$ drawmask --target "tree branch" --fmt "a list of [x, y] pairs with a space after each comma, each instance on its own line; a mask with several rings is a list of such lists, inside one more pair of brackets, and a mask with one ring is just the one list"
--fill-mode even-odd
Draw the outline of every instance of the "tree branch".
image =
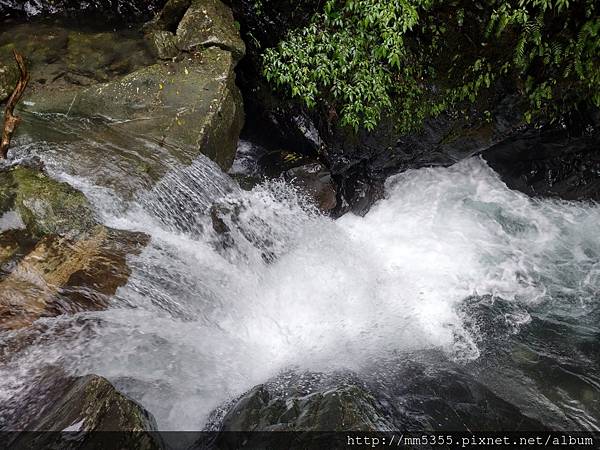
[[12, 136], [21, 119], [20, 117], [14, 115], [14, 108], [20, 100], [28, 84], [30, 77], [22, 55], [15, 50], [14, 49], [14, 54], [20, 73], [20, 77], [11, 96], [10, 97], [4, 111], [4, 122], [2, 136], [0, 143], [0, 159], [6, 159]]

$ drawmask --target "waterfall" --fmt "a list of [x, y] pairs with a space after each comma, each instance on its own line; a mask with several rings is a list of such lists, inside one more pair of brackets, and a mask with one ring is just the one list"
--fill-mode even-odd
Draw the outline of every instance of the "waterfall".
[[[384, 361], [399, 365], [409, 354], [430, 349], [441, 351], [457, 363], [477, 365], [483, 354], [501, 347], [507, 335], [515, 335], [536, 317], [598, 330], [600, 279], [599, 205], [534, 199], [508, 189], [482, 159], [474, 158], [446, 168], [412, 170], [388, 179], [385, 196], [364, 218], [349, 214], [336, 221], [320, 214], [297, 190], [281, 181], [266, 181], [249, 191], [242, 190], [212, 162], [201, 156], [190, 167], [173, 169], [157, 184], [132, 200], [121, 200], [118, 194], [85, 178], [61, 172], [59, 164], [50, 164], [56, 175], [84, 190], [109, 226], [146, 232], [153, 238], [142, 254], [129, 260], [133, 272], [127, 285], [119, 289], [111, 308], [104, 311], [40, 320], [43, 330], [29, 350], [1, 370], [0, 401], [8, 403], [43, 364], [57, 364], [76, 374], [96, 373], [104, 376], [151, 411], [163, 430], [201, 429], [211, 410], [286, 369], [329, 371], [348, 368], [368, 377], [373, 363]], [[503, 305], [492, 318], [493, 334], [488, 323], [479, 316], [478, 302]], [[593, 422], [591, 411], [582, 405], [584, 419]]]

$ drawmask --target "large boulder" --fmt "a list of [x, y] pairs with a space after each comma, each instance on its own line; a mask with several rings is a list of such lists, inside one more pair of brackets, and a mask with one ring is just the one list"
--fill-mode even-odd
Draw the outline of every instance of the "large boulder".
[[[171, 1], [155, 20], [145, 28], [145, 34], [130, 30], [94, 32], [67, 29], [53, 24], [24, 24], [8, 26], [0, 32], [0, 47], [8, 52], [16, 47], [27, 56], [31, 74], [31, 83], [18, 109], [24, 119], [13, 139], [13, 148], [20, 144], [43, 143], [46, 148], [53, 145], [64, 170], [75, 175], [91, 178], [95, 183], [114, 189], [131, 198], [140, 188], [149, 188], [169, 170], [190, 163], [202, 152], [226, 170], [232, 165], [244, 116], [241, 95], [236, 85], [234, 68], [244, 52], [244, 44], [239, 36], [230, 10], [221, 1], [196, 1], [182, 2], [176, 8]], [[165, 51], [171, 52], [168, 59], [156, 57]], [[79, 127], [85, 127], [85, 133], [78, 134]], [[178, 12], [174, 15], [169, 12], [173, 8]], [[170, 21], [160, 19], [170, 15]]]
[[[471, 430], [490, 431], [506, 429], [517, 431], [540, 431], [546, 429], [539, 421], [526, 415], [517, 407], [500, 397], [470, 374], [468, 369], [450, 361], [438, 352], [423, 352], [413, 359], [410, 355], [403, 355], [402, 360], [376, 363], [369, 367], [369, 372], [359, 374], [345, 371], [329, 373], [307, 372], [302, 374], [286, 372], [261, 385], [257, 386], [239, 398], [213, 412], [207, 425], [209, 430], [218, 431], [216, 442], [217, 448], [238, 448], [244, 441], [257, 448], [322, 448], [325, 443], [330, 444], [340, 437], [347, 437], [339, 431], [357, 431], [367, 436], [370, 432], [390, 432], [398, 430], [438, 433], [449, 430], [467, 432]], [[294, 436], [281, 431], [295, 431]]]
[[88, 234], [97, 223], [93, 212], [84, 195], [67, 184], [51, 180], [41, 169], [21, 166], [15, 166], [0, 171], [0, 206], [3, 213], [11, 212], [17, 214], [30, 233], [32, 237], [39, 239], [47, 235], [53, 234], [67, 237]]
[[387, 429], [388, 425], [380, 412], [373, 396], [359, 386], [348, 384], [309, 394], [285, 397], [275, 395], [262, 385], [254, 388], [242, 397], [227, 414], [223, 420], [221, 431], [345, 431], [349, 430], [360, 431], [373, 431]]
[[245, 55], [245, 45], [236, 27], [231, 10], [219, 0], [192, 0], [191, 4], [177, 27], [176, 35], [179, 49], [183, 51], [191, 51], [204, 47], [216, 46], [231, 52], [236, 63]]
[[90, 375], [79, 377], [69, 376], [57, 367], [46, 369], [36, 381], [35, 385], [26, 389], [7, 405], [4, 428], [10, 430], [27, 430], [20, 433], [9, 433], [10, 448], [32, 449], [37, 448], [96, 449], [104, 448], [108, 445], [112, 448], [137, 448], [147, 450], [162, 448], [157, 433], [151, 433], [156, 430], [156, 423], [153, 417], [141, 406], [115, 389], [108, 380], [96, 375]]
[[137, 254], [149, 240], [145, 234], [110, 229], [98, 222], [84, 195], [66, 184], [50, 179], [41, 169], [19, 166], [0, 168], [0, 328], [16, 329], [28, 326], [40, 317], [105, 308], [118, 287], [126, 283], [130, 273], [126, 259], [130, 255]]
[[[61, 92], [46, 92], [29, 99], [33, 104], [26, 110], [38, 112], [67, 113], [76, 117], [106, 117], [111, 119], [106, 126], [117, 135], [139, 135], [159, 143], [170, 151], [169, 156], [184, 164], [190, 164], [201, 151], [227, 170], [233, 162], [238, 137], [243, 121], [243, 111], [240, 94], [235, 85], [234, 65], [231, 53], [213, 46], [194, 56], [187, 56], [176, 62], [170, 61], [162, 62], [140, 69], [114, 81], [74, 91], [71, 95]], [[141, 163], [155, 181], [164, 173], [165, 166], [161, 160], [142, 157], [138, 159], [122, 159], [122, 163], [131, 165], [131, 174]]]
[[[342, 431], [359, 431], [365, 433], [387, 431], [394, 429], [381, 404], [358, 378], [351, 374], [326, 374], [309, 372], [304, 374], [286, 373], [262, 385], [257, 386], [230, 404], [214, 412], [208, 424], [209, 429], [219, 432], [213, 445], [217, 448], [239, 448], [242, 443], [251, 448], [321, 448], [326, 443], [334, 447], [332, 438], [340, 437]], [[204, 448], [201, 440], [194, 448]], [[281, 432], [296, 432], [293, 436], [289, 433]], [[332, 433], [328, 437], [325, 433]]]
[[519, 190], [533, 196], [555, 197], [570, 200], [591, 200], [600, 201], [600, 128], [594, 128], [580, 136], [572, 136], [564, 129], [539, 130], [535, 129], [506, 140], [484, 152], [483, 157], [510, 188]]

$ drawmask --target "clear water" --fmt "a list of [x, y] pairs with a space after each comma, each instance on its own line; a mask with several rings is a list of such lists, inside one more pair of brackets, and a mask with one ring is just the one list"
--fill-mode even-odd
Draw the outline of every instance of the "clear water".
[[[127, 285], [119, 289], [109, 310], [41, 320], [29, 332], [35, 341], [0, 368], [0, 402], [7, 412], [35, 379], [38, 369], [54, 363], [75, 374], [100, 373], [147, 408], [163, 430], [201, 430], [211, 410], [286, 369], [327, 371], [348, 368], [369, 377], [371, 367], [393, 360], [398, 365], [415, 353], [438, 350], [528, 414], [548, 424], [569, 429], [600, 430], [600, 205], [531, 199], [507, 188], [483, 161], [477, 157], [446, 168], [412, 170], [388, 179], [385, 196], [364, 218], [349, 214], [336, 221], [318, 214], [296, 190], [280, 181], [267, 182], [245, 192], [203, 156], [188, 168], [175, 167], [155, 186], [127, 200], [78, 166], [76, 153], [54, 146], [45, 154], [45, 142], [23, 142], [22, 152], [40, 154], [55, 175], [84, 191], [109, 226], [148, 233], [153, 239], [140, 256], [129, 258], [133, 273]], [[231, 231], [226, 243], [213, 229], [208, 210], [216, 201], [222, 208], [224, 221]], [[14, 339], [14, 334], [5, 334], [0, 340]]]

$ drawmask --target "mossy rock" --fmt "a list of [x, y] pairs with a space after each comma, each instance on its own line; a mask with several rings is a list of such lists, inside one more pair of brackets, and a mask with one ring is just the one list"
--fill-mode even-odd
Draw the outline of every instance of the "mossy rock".
[[126, 260], [129, 255], [138, 254], [150, 239], [145, 234], [111, 229], [99, 223], [85, 196], [67, 184], [52, 179], [37, 167], [13, 166], [0, 170], [0, 266], [0, 329], [17, 329], [29, 326], [39, 318], [106, 308], [117, 289], [126, 283], [131, 273]]
[[[239, 35], [230, 9], [220, 1], [171, 0], [156, 19], [144, 28], [160, 57], [153, 56], [148, 41], [139, 31], [122, 29], [108, 32], [87, 32], [51, 24], [36, 24], [10, 24], [0, 32], [0, 47], [20, 48], [28, 60], [32, 80], [16, 110], [24, 118], [12, 142], [44, 142], [50, 145], [58, 144], [55, 157], [61, 158], [64, 172], [88, 179], [100, 186], [107, 187], [128, 200], [139, 191], [149, 189], [171, 169], [190, 164], [202, 153], [215, 161], [226, 172], [232, 165], [244, 119], [244, 111], [234, 69], [244, 50], [244, 44]], [[83, 134], [73, 131], [71, 124], [81, 121], [91, 125]], [[131, 152], [132, 142], [141, 143]], [[102, 151], [98, 151], [98, 143], [102, 143]]]
[[110, 303], [112, 297], [118, 288], [126, 283], [130, 274], [127, 257], [139, 253], [148, 241], [148, 236], [138, 233], [110, 229], [98, 224], [84, 237], [73, 239], [49, 235], [36, 242], [29, 240], [27, 236], [11, 241], [7, 232], [1, 234], [9, 239], [0, 239], [0, 243], [6, 248], [6, 260], [0, 273], [0, 329], [18, 329], [27, 327], [41, 317], [49, 317], [80, 312], [105, 309]]
[[363, 388], [352, 384], [347, 384], [301, 396], [275, 396], [265, 385], [257, 386], [239, 399], [223, 420], [221, 431], [376, 431], [385, 428], [385, 422], [373, 396]]
[[177, 31], [178, 47], [184, 51], [190, 51], [200, 47], [208, 47], [215, 46], [231, 52], [235, 61], [239, 61], [245, 54], [245, 45], [239, 34], [231, 10], [219, 0], [193, 0], [178, 26]]
[[[152, 415], [141, 406], [115, 389], [109, 381], [97, 375], [89, 375], [81, 377], [67, 377], [60, 369], [56, 368], [40, 379], [40, 385], [30, 390], [28, 396], [37, 398], [25, 399], [23, 415], [25, 422], [19, 424], [20, 429], [31, 431], [59, 431], [63, 433], [35, 433], [25, 432], [17, 436], [11, 444], [12, 448], [32, 449], [37, 448], [91, 449], [114, 448], [133, 448], [145, 450], [161, 449], [161, 443], [157, 433], [151, 433], [156, 430], [156, 423]], [[26, 410], [28, 406], [38, 410], [33, 414]], [[27, 406], [27, 399], [33, 404]]]
[[[144, 154], [137, 158], [129, 154], [119, 162], [131, 165], [129, 173], [138, 173], [140, 165], [144, 167], [144, 173], [138, 176], [149, 178], [147, 187], [164, 175], [167, 165], [164, 161], [170, 159], [188, 165], [201, 153], [216, 161], [223, 170], [228, 170], [235, 156], [239, 134], [243, 125], [244, 115], [241, 95], [235, 83], [234, 62], [230, 52], [214, 47], [177, 61], [160, 62], [136, 71], [117, 80], [67, 92], [55, 91], [41, 92], [32, 99], [34, 104], [23, 108], [39, 113], [67, 113], [74, 117], [97, 118], [111, 118], [107, 126], [114, 134], [129, 136], [142, 136], [146, 139], [159, 143], [166, 154], [160, 156], [151, 148], [152, 154]], [[93, 161], [94, 167], [102, 167], [105, 156], [94, 149], [81, 158], [85, 161]], [[106, 139], [113, 138], [107, 132]]]
[[115, 78], [115, 76], [130, 73], [138, 68], [147, 66], [153, 63], [153, 59], [145, 41], [139, 37], [131, 37], [127, 35], [107, 32], [99, 33], [88, 33], [76, 31], [71, 31], [68, 36], [68, 44], [66, 58], [66, 67], [70, 72], [87, 76], [98, 82], [105, 82]]
[[145, 25], [145, 30], [159, 57], [165, 59], [174, 57], [178, 51], [187, 52], [199, 51], [204, 48], [217, 47], [230, 52], [236, 64], [245, 55], [246, 49], [244, 41], [240, 37], [231, 9], [219, 0], [169, 0], [161, 12], [156, 16], [154, 20]]
[[[364, 433], [394, 430], [382, 406], [359, 379], [351, 373], [311, 373], [297, 374], [288, 372], [252, 389], [248, 392], [224, 407], [214, 412], [207, 426], [211, 430], [220, 431], [216, 443], [216, 448], [231, 449], [247, 446], [251, 448], [272, 448], [315, 449], [322, 448], [323, 440], [313, 439], [326, 433], [337, 433], [347, 431], [359, 431]], [[296, 439], [290, 441], [288, 432], [295, 432]], [[194, 448], [202, 448], [203, 443], [200, 439]], [[277, 436], [282, 436], [283, 440], [279, 441]]]
[[12, 209], [18, 212], [28, 230], [33, 237], [40, 238], [49, 234], [61, 236], [72, 236], [87, 233], [97, 224], [97, 220], [85, 196], [67, 184], [51, 179], [43, 172], [36, 169], [20, 166], [16, 166], [10, 169], [0, 172], [0, 213], [3, 214]]
[[166, 31], [172, 34], [177, 30], [179, 23], [192, 3], [192, 0], [168, 0], [163, 7], [150, 22], [146, 23], [143, 28], [145, 32], [149, 34], [155, 31]]

